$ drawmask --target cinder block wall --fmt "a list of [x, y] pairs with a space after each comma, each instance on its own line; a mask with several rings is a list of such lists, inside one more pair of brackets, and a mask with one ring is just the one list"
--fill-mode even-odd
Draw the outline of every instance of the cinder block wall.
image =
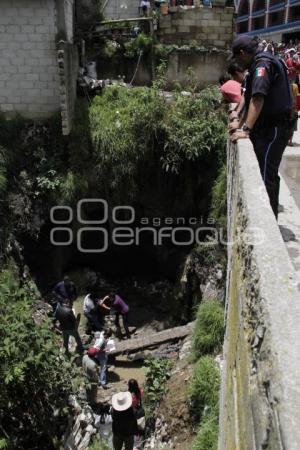
[[25, 115], [41, 117], [43, 115], [48, 115], [58, 110], [60, 106], [58, 66], [55, 41], [56, 29], [55, 0], [1, 0], [0, 9], [0, 106], [2, 111], [12, 113], [17, 111]]
[[300, 350], [300, 308], [298, 279], [291, 262], [269, 202], [250, 140], [240, 140], [237, 146], [231, 145], [228, 150], [228, 243], [228, 252], [226, 328], [220, 409], [220, 427], [219, 450], [248, 450], [253, 449], [280, 450], [284, 449], [295, 450], [299, 449], [300, 435], [299, 418], [300, 398], [299, 358]]
[[158, 35], [160, 41], [169, 44], [177, 43], [184, 44], [195, 41], [204, 45], [212, 45], [221, 48], [226, 48], [231, 45], [233, 34], [233, 19], [234, 7], [214, 7], [210, 8], [201, 6], [190, 9], [184, 9], [179, 7], [176, 12], [164, 16], [160, 16], [159, 20]]
[[138, 9], [140, 1], [138, 0], [108, 0], [108, 1], [103, 11], [103, 13], [106, 18], [117, 19], [121, 19], [134, 18], [139, 17], [139, 11]]

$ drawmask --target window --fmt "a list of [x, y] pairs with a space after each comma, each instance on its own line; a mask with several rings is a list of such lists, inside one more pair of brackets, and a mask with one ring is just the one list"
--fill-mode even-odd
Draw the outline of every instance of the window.
[[269, 14], [269, 21], [268, 26], [273, 26], [283, 24], [285, 19], [285, 10], [280, 10], [282, 11], [279, 11], [272, 13]]
[[269, 4], [269, 8], [276, 5], [281, 3], [285, 3], [285, 0], [270, 0]]
[[249, 13], [249, 4], [248, 0], [241, 0], [240, 4], [239, 5], [238, 12], [238, 16], [242, 16], [250, 14]]
[[253, 12], [265, 9], [266, 5], [265, 0], [255, 0], [253, 4], [252, 12]]
[[236, 29], [237, 33], [244, 33], [248, 31], [248, 21], [249, 20], [237, 23]]
[[300, 6], [290, 7], [289, 21], [288, 19], [289, 22], [293, 22], [299, 20], [300, 20]]
[[259, 17], [253, 18], [252, 25], [252, 30], [256, 30], [260, 29], [265, 28], [265, 16], [261, 16]]

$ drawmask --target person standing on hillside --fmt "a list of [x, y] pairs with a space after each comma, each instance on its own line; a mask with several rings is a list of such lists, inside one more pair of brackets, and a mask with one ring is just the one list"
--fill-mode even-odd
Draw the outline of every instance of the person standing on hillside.
[[70, 300], [66, 300], [63, 304], [58, 304], [54, 315], [55, 319], [59, 321], [61, 331], [63, 335], [63, 339], [66, 355], [69, 355], [69, 337], [72, 336], [75, 338], [77, 345], [77, 350], [79, 353], [83, 353], [83, 346], [77, 327], [77, 322], [74, 313], [72, 309]]
[[111, 414], [112, 416], [113, 444], [114, 450], [122, 450], [124, 443], [125, 447], [125, 450], [133, 450], [134, 444], [134, 436], [138, 431], [137, 427], [137, 423], [134, 412], [132, 406], [132, 396], [130, 392], [120, 392], [112, 396], [112, 410]]
[[95, 296], [91, 293], [90, 293], [85, 296], [83, 306], [83, 312], [89, 323], [96, 331], [100, 331], [103, 329], [104, 321], [103, 317], [101, 313], [100, 308], [98, 304], [98, 301]]
[[235, 39], [232, 46], [233, 56], [239, 65], [244, 69], [248, 69], [249, 73], [246, 80], [245, 93], [245, 111], [242, 117], [233, 121], [229, 126], [232, 133], [231, 138], [233, 142], [243, 138], [250, 138], [259, 164], [260, 170], [269, 198], [272, 209], [277, 219], [278, 213], [278, 203], [280, 179], [278, 173], [282, 155], [286, 147], [291, 133], [292, 123], [292, 96], [285, 63], [268, 52], [258, 52], [258, 42], [250, 36], [241, 35]]
[[95, 402], [97, 397], [97, 391], [99, 372], [99, 368], [97, 360], [98, 350], [99, 349], [91, 347], [83, 357], [82, 362], [83, 371], [87, 381], [91, 384], [87, 389], [87, 398], [89, 402]]
[[102, 389], [107, 389], [107, 379], [106, 375], [108, 358], [107, 348], [107, 342], [108, 340], [111, 336], [111, 330], [103, 330], [96, 338], [96, 340], [93, 346], [98, 351], [96, 357], [98, 361], [100, 366], [99, 379], [99, 384], [104, 388]]
[[110, 293], [110, 294], [104, 297], [100, 302], [100, 306], [106, 310], [110, 310], [112, 309], [115, 313], [116, 318], [115, 319], [115, 325], [120, 333], [120, 324], [119, 320], [121, 315], [123, 320], [123, 324], [126, 334], [127, 339], [129, 339], [130, 335], [128, 321], [129, 306], [125, 302], [120, 296], [114, 293]]
[[62, 282], [57, 283], [52, 291], [55, 297], [58, 301], [58, 303], [62, 303], [66, 300], [70, 300], [72, 306], [77, 297], [77, 290], [75, 285], [70, 279], [68, 276], [65, 276]]

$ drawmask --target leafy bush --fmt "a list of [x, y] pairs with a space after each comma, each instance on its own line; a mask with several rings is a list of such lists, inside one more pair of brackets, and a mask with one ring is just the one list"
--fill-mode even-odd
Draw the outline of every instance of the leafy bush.
[[142, 50], [144, 54], [148, 52], [152, 49], [153, 41], [152, 37], [147, 35], [143, 33], [139, 33], [138, 36], [130, 40], [124, 44], [125, 50], [125, 56], [126, 56], [130, 58], [137, 56]]
[[151, 416], [155, 408], [156, 404], [160, 401], [163, 396], [165, 392], [165, 384], [170, 375], [170, 370], [173, 364], [172, 361], [166, 359], [150, 358], [146, 360], [145, 364], [147, 368], [146, 374], [145, 391], [145, 395], [144, 402], [146, 409], [146, 415]]
[[191, 412], [196, 420], [202, 417], [204, 413], [207, 414], [217, 414], [220, 382], [220, 374], [216, 363], [213, 357], [209, 356], [205, 356], [200, 358], [194, 366], [193, 375], [188, 386], [188, 399]]
[[68, 411], [66, 407], [69, 394], [73, 391], [77, 373], [71, 364], [67, 362], [60, 351], [59, 338], [50, 329], [50, 322], [46, 320], [38, 324], [34, 319], [34, 296], [31, 284], [21, 285], [18, 280], [17, 269], [12, 265], [0, 273], [0, 358], [1, 362], [0, 371], [1, 384], [0, 399], [0, 438], [7, 449], [24, 448], [33, 450], [57, 448], [58, 441], [65, 429]]
[[177, 175], [189, 171], [188, 163], [198, 165], [195, 176], [201, 177], [199, 168], [205, 171], [205, 167], [214, 171], [220, 160], [219, 153], [223, 155], [226, 141], [226, 132], [225, 117], [222, 112], [219, 94], [215, 88], [209, 88], [201, 92], [199, 97], [185, 97], [181, 95], [174, 96], [174, 100], [170, 105], [163, 97], [158, 95], [156, 88], [138, 88], [130, 90], [118, 87], [105, 90], [103, 95], [95, 98], [90, 109], [90, 125], [92, 142], [94, 149], [99, 180], [105, 184], [105, 192], [116, 191], [129, 194], [133, 198], [141, 177], [140, 171], [143, 166], [148, 173], [150, 168], [156, 167], [155, 173], [162, 171]]
[[218, 417], [214, 415], [206, 417], [202, 422], [199, 429], [196, 437], [193, 443], [191, 450], [217, 450], [218, 446]]
[[111, 448], [105, 441], [98, 439], [94, 439], [92, 443], [92, 444], [89, 445], [88, 450], [111, 450]]
[[195, 329], [193, 337], [193, 351], [195, 359], [197, 359], [201, 356], [208, 353], [213, 353], [219, 351], [223, 343], [224, 331], [224, 310], [218, 301], [206, 301], [201, 303], [198, 309]]

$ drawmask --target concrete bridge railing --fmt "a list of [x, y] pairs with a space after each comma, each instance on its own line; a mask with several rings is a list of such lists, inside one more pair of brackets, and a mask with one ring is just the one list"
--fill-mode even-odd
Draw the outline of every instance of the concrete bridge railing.
[[219, 450], [298, 450], [300, 446], [300, 295], [294, 271], [276, 221], [271, 210], [266, 192], [260, 175], [257, 161], [250, 140], [244, 140], [228, 147], [228, 241], [232, 243], [228, 248], [228, 277], [227, 282], [226, 333], [224, 347], [225, 363], [222, 378], [220, 409], [220, 425]]

